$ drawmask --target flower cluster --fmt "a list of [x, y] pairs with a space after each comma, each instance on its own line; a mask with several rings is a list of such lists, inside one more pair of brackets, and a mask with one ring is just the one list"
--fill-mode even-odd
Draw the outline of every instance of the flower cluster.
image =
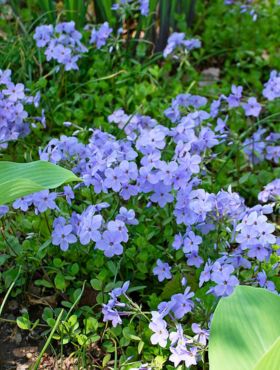
[[5, 148], [8, 146], [8, 142], [16, 140], [29, 134], [30, 130], [30, 118], [26, 110], [25, 106], [30, 105], [36, 108], [38, 107], [40, 99], [40, 93], [37, 93], [35, 97], [27, 95], [27, 90], [23, 84], [21, 83], [14, 84], [11, 79], [11, 70], [6, 70], [4, 71], [0, 70], [0, 148]]
[[265, 189], [261, 191], [258, 196], [259, 201], [265, 203], [269, 201], [274, 201], [280, 198], [280, 179], [275, 179], [275, 180], [268, 184], [263, 188]]
[[275, 226], [267, 221], [267, 217], [263, 213], [262, 209], [258, 211], [254, 210], [252, 211], [242, 219], [241, 223], [238, 224], [236, 228], [237, 233], [236, 240], [242, 250], [247, 250], [248, 256], [252, 258], [255, 258], [260, 261], [265, 261], [263, 260], [268, 259], [272, 252], [272, 246], [276, 241], [276, 237], [272, 234], [275, 230]]
[[174, 32], [169, 37], [167, 41], [167, 45], [163, 51], [163, 55], [165, 58], [172, 54], [174, 56], [172, 57], [177, 57], [176, 51], [184, 52], [185, 53], [191, 50], [202, 47], [201, 46], [201, 44], [200, 40], [193, 38], [195, 39], [185, 39], [185, 35], [184, 33], [180, 33]]
[[107, 40], [112, 32], [114, 30], [109, 26], [108, 22], [104, 22], [99, 28], [98, 30], [95, 28], [92, 29], [91, 34], [90, 42], [91, 44], [95, 44], [97, 49], [99, 49], [106, 44]]
[[103, 217], [100, 213], [103, 209], [109, 207], [109, 204], [105, 203], [101, 203], [96, 205], [92, 205], [87, 208], [80, 214], [73, 212], [68, 222], [64, 217], [60, 216], [54, 220], [53, 225], [52, 240], [52, 244], [60, 246], [61, 250], [65, 251], [69, 248], [69, 244], [75, 243], [79, 240], [80, 245], [87, 245], [91, 243], [95, 243], [95, 249], [102, 251], [106, 257], [110, 258], [116, 255], [121, 255], [123, 252], [123, 243], [127, 243], [128, 239], [128, 230], [126, 224], [133, 224], [137, 223], [134, 212], [123, 207], [120, 209], [120, 213], [116, 216], [115, 220], [111, 220], [106, 223]]
[[127, 281], [121, 287], [113, 289], [110, 293], [110, 298], [107, 304], [103, 304], [102, 312], [103, 314], [103, 321], [106, 322], [111, 321], [113, 326], [114, 327], [118, 326], [117, 325], [122, 323], [121, 315], [122, 316], [127, 316], [130, 314], [125, 310], [130, 307], [126, 304], [119, 301], [122, 295], [128, 299], [129, 299], [126, 293], [129, 287], [130, 283], [131, 282]]
[[[37, 214], [50, 210], [55, 216], [51, 231], [52, 244], [65, 251], [72, 245], [91, 246], [109, 258], [123, 254], [125, 244], [130, 242], [128, 234], [129, 225], [137, 225], [134, 210], [118, 206], [107, 218], [109, 203], [118, 199], [121, 205], [127, 202], [134, 205], [140, 202], [143, 209], [158, 205], [160, 213], [167, 207], [175, 231], [162, 255], [155, 256], [153, 272], [156, 285], [167, 280], [182, 280], [179, 289], [164, 301], [157, 300], [149, 326], [152, 332], [151, 343], [170, 348], [170, 360], [176, 366], [182, 362], [189, 366], [198, 362], [206, 346], [208, 332], [194, 323], [192, 329], [194, 335], [190, 336], [184, 333], [181, 321], [195, 312], [200, 303], [198, 296], [187, 286], [186, 273], [195, 269], [198, 289], [214, 296], [213, 299], [230, 295], [238, 284], [248, 284], [262, 286], [275, 292], [276, 288], [264, 269], [273, 253], [278, 253], [274, 246], [277, 242], [274, 224], [268, 219], [273, 210], [273, 204], [259, 205], [251, 208], [247, 207], [243, 198], [230, 188], [213, 193], [203, 184], [209, 162], [216, 157], [216, 147], [225, 143], [230, 146], [234, 137], [227, 123], [233, 109], [246, 116], [249, 123], [261, 115], [262, 107], [254, 96], [244, 100], [242, 86], [232, 86], [229, 94], [210, 102], [204, 97], [187, 93], [176, 96], [164, 112], [168, 124], [158, 123], [153, 117], [137, 114], [129, 115], [121, 108], [114, 111], [108, 118], [114, 136], [99, 129], [93, 129], [87, 143], [78, 140], [79, 130], [71, 137], [62, 135], [59, 139], [51, 139], [44, 149], [40, 149], [40, 158], [72, 169], [84, 181], [73, 188], [66, 186], [61, 193], [45, 191], [16, 200], [12, 207], [26, 211], [32, 206]], [[127, 295], [128, 282], [110, 292], [109, 302], [102, 307], [105, 322], [110, 321], [114, 327], [122, 323], [122, 317], [141, 312], [140, 307], [133, 303]], [[244, 158], [252, 159], [257, 147], [260, 158], [279, 162], [279, 133], [266, 134], [266, 130], [261, 128], [244, 141]], [[267, 186], [259, 196], [260, 202], [275, 201], [279, 193], [279, 178]], [[87, 192], [93, 191], [101, 203], [83, 207], [76, 193], [81, 190]], [[69, 206], [69, 215], [65, 210], [65, 201]], [[7, 208], [0, 211], [5, 215]]]
[[250, 161], [254, 164], [258, 163], [266, 159], [274, 162], [277, 164], [279, 163], [280, 155], [280, 145], [274, 145], [280, 142], [280, 133], [270, 132], [267, 136], [267, 129], [259, 128], [252, 136], [246, 139], [243, 144], [244, 151], [248, 157]]
[[256, 22], [257, 16], [258, 16], [255, 8], [253, 2], [255, 1], [253, 0], [224, 0], [225, 5], [238, 5], [241, 13], [247, 13], [251, 15], [254, 22], [255, 20]]
[[149, 12], [149, 6], [150, 0], [119, 0], [119, 1], [113, 4], [112, 7], [113, 10], [117, 10], [123, 12], [124, 12], [129, 9], [130, 11], [130, 9], [133, 11], [139, 11], [141, 15], [146, 16], [148, 16]]
[[280, 97], [280, 74], [275, 71], [275, 70], [270, 73], [270, 77], [268, 81], [268, 82], [265, 83], [263, 91], [263, 96], [269, 100], [275, 100], [275, 99]]
[[35, 31], [34, 40], [36, 41], [37, 47], [42, 48], [46, 48], [45, 53], [46, 59], [47, 61], [56, 60], [58, 63], [63, 65], [66, 71], [73, 70], [78, 70], [77, 62], [81, 57], [83, 53], [87, 52], [87, 48], [81, 43], [82, 34], [75, 29], [75, 24], [72, 20], [71, 22], [65, 22], [59, 23], [54, 27], [51, 25], [46, 25], [38, 26]]

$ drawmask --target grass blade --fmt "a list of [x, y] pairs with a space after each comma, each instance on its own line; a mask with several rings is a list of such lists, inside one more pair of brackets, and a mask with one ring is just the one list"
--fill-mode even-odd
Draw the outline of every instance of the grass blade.
[[14, 280], [10, 286], [1, 304], [0, 309], [0, 317], [1, 317], [4, 307], [9, 296], [20, 274], [21, 270], [21, 265], [19, 269], [19, 270]]
[[62, 309], [56, 321], [48, 338], [39, 355], [39, 356], [34, 365], [32, 368], [32, 370], [36, 370], [38, 369], [42, 358], [48, 347], [49, 346], [53, 336], [61, 320], [62, 316], [64, 312], [64, 309]]

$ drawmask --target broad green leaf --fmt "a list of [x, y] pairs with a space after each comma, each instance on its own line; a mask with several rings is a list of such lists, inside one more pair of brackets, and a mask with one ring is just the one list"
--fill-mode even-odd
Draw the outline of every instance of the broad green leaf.
[[[280, 297], [264, 289], [245, 286], [238, 286], [230, 297], [221, 299], [215, 311], [211, 327], [209, 345], [209, 350], [210, 370], [259, 370], [264, 368], [256, 367], [259, 361], [266, 356], [270, 357], [269, 352], [275, 342], [280, 336]], [[277, 368], [269, 368], [269, 370], [276, 369]], [[272, 356], [275, 351], [272, 351]]]
[[274, 343], [271, 348], [262, 358], [258, 363], [254, 370], [279, 370], [280, 362], [280, 336]]
[[48, 189], [53, 189], [65, 183], [68, 183], [74, 181], [79, 181], [79, 178], [70, 171], [46, 161], [38, 161], [27, 163], [18, 163], [2, 161], [0, 164], [0, 204], [6, 204], [13, 201], [18, 198], [28, 195], [32, 193]]

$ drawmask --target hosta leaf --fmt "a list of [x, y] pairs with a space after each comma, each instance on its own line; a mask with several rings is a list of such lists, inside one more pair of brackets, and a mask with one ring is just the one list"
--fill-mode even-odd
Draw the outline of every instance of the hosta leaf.
[[0, 164], [0, 204], [6, 204], [13, 201], [18, 198], [38, 191], [55, 188], [65, 183], [68, 183], [74, 181], [79, 181], [79, 178], [70, 171], [61, 167], [45, 161], [38, 161], [27, 163], [18, 163], [1, 161]]
[[[221, 299], [215, 311], [211, 327], [209, 345], [209, 350], [210, 370], [255, 370], [266, 369], [266, 367], [257, 367], [257, 365], [262, 358], [268, 358], [272, 365], [274, 361], [273, 357], [276, 351], [273, 345], [280, 335], [280, 297], [264, 289], [244, 286], [238, 286], [230, 297]], [[278, 367], [270, 367], [266, 370], [276, 370]]]
[[258, 363], [254, 370], [279, 370], [280, 358], [280, 336], [274, 343], [271, 348], [262, 358]]

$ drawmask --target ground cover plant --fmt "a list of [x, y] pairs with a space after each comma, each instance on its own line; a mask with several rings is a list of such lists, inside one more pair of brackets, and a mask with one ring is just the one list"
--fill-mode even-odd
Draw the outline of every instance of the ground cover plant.
[[[155, 0], [97, 1], [44, 1], [2, 1], [0, 11], [0, 320], [2, 334], [0, 356], [0, 368], [63, 369], [219, 369], [235, 357], [244, 369], [277, 369], [280, 332], [276, 314], [269, 318], [268, 312], [279, 310], [279, 262], [280, 248], [279, 225], [280, 193], [280, 72], [278, 43], [280, 7], [276, 1], [159, 1]], [[238, 330], [248, 326], [248, 338], [242, 336]], [[252, 304], [251, 319], [245, 307]]]

